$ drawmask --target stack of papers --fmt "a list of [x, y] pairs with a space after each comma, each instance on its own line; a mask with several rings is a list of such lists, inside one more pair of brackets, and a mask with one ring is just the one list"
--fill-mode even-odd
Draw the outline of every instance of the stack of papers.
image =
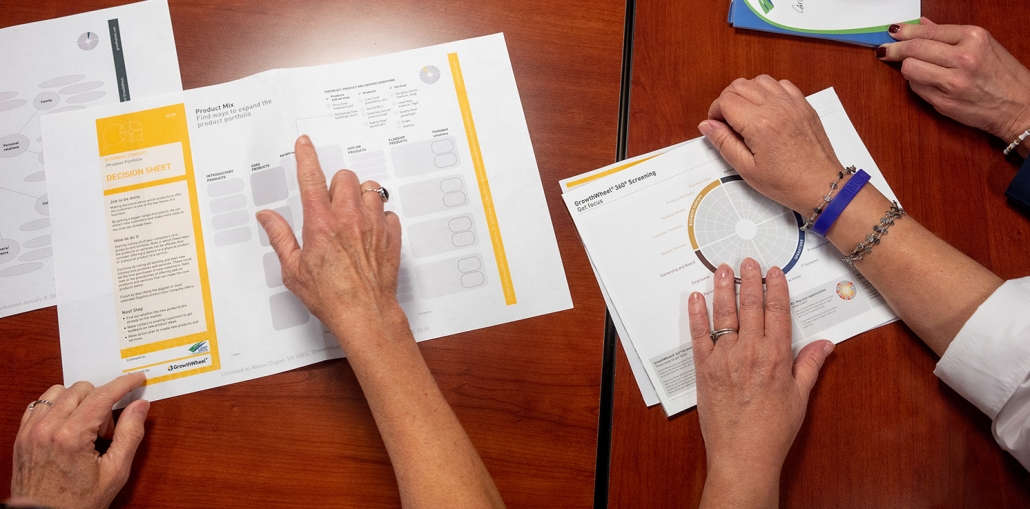
[[[707, 141], [703, 137], [562, 181], [563, 197], [577, 227], [642, 394], [648, 406], [659, 403], [670, 416], [696, 405], [695, 377], [686, 302], [692, 291], [705, 293], [711, 315], [714, 270], [724, 262], [738, 271], [741, 261], [748, 256], [758, 261], [764, 273], [775, 264], [787, 274], [791, 296], [794, 353], [813, 340], [827, 339], [836, 343], [898, 319], [876, 290], [854, 269], [841, 260], [842, 255], [825, 238], [799, 231], [803, 220], [798, 214], [766, 198], [750, 188]], [[896, 199], [850, 121], [833, 89], [827, 89], [808, 98], [818, 113], [839, 159], [846, 165], [855, 165], [871, 175], [871, 183], [890, 199]]]
[[55, 288], [48, 191], [44, 170], [43, 138], [40, 129], [40, 118], [65, 112], [182, 90], [169, 10], [165, 0], [155, 0], [7, 28], [0, 30], [0, 126], [0, 318], [58, 304]]
[[821, 38], [873, 47], [894, 41], [888, 34], [887, 29], [892, 23], [918, 23], [920, 16], [920, 0], [820, 0], [816, 2], [809, 0], [730, 0], [729, 21], [733, 27], [810, 37]]
[[318, 67], [272, 70], [229, 83], [43, 118], [47, 175], [50, 189], [62, 356], [66, 382], [84, 379], [99, 385], [125, 372], [144, 372], [148, 378], [145, 388], [131, 396], [157, 399], [264, 376], [343, 355], [336, 340], [283, 284], [279, 262], [255, 216], [256, 211], [270, 208], [285, 217], [299, 237], [304, 221], [292, 149], [298, 134], [310, 135], [327, 179], [344, 167], [389, 189], [391, 198], [386, 208], [397, 213], [404, 228], [397, 299], [407, 315], [414, 337], [421, 341], [570, 308], [572, 304], [504, 38], [499, 34], [372, 58]]

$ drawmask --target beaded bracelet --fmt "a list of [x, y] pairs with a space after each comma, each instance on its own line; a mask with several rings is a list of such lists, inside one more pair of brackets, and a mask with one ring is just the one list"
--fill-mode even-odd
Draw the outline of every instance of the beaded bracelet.
[[881, 238], [888, 233], [888, 228], [894, 225], [895, 220], [906, 214], [896, 201], [893, 201], [891, 206], [879, 223], [873, 227], [873, 233], [867, 236], [865, 241], [858, 243], [853, 251], [841, 260], [853, 266], [855, 261], [861, 260], [864, 256], [871, 252], [872, 248], [880, 243]]
[[839, 182], [843, 179], [845, 175], [852, 175], [857, 171], [855, 166], [850, 166], [838, 172], [836, 179], [831, 183], [829, 192], [824, 196], [819, 204], [813, 208], [814, 214], [806, 220], [806, 221], [800, 228], [801, 231], [809, 231], [812, 227], [818, 217], [823, 211], [827, 204], [831, 201], [833, 193], [838, 187]]
[[1026, 138], [1030, 137], [1030, 129], [1028, 129], [1016, 138], [1008, 147], [1003, 150], [1003, 155], [1007, 156], [1023, 142]]

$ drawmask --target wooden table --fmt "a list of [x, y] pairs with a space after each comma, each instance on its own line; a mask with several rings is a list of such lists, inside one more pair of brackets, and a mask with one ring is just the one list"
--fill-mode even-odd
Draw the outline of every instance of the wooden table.
[[[237, 0], [214, 2], [172, 0], [170, 8], [185, 89], [217, 84], [274, 68], [315, 65], [371, 56], [504, 31], [575, 305], [573, 310], [422, 343], [421, 349], [446, 396], [477, 447], [509, 507], [591, 507], [593, 495], [604, 305], [576, 233], [559, 195], [558, 179], [614, 162], [625, 6], [624, 0], [522, 0], [518, 2], [455, 2], [444, 0], [311, 1]], [[399, 498], [392, 469], [366, 403], [347, 361], [334, 361], [240, 384], [156, 402], [149, 413], [146, 437], [136, 457], [132, 478], [114, 505], [152, 508], [292, 506], [397, 507]], [[0, 472], [0, 487], [11, 477], [9, 454], [24, 406], [62, 378], [55, 307], [0, 320]], [[0, 28], [125, 3], [104, 0], [27, 2], [0, 0]]]
[[[807, 94], [834, 86], [867, 147], [910, 215], [942, 238], [1006, 279], [1030, 275], [1030, 258], [1025, 255], [1030, 238], [1030, 216], [1010, 206], [1002, 194], [1018, 168], [1001, 156], [1002, 142], [943, 117], [909, 91], [897, 67], [879, 63], [871, 49], [828, 42], [733, 30], [726, 22], [727, 2], [686, 2], [675, 0], [636, 2], [628, 144], [630, 157], [700, 135], [695, 126], [706, 117], [709, 105], [734, 78], [766, 74], [791, 80]], [[807, 419], [787, 461], [782, 480], [782, 507], [1030, 507], [1028, 472], [994, 443], [989, 419], [932, 374], [937, 358], [904, 324], [894, 323], [839, 344], [825, 366], [810, 403]], [[706, 461], [696, 410], [667, 419], [659, 407], [645, 409], [621, 347], [617, 362], [611, 470], [610, 508], [664, 508], [697, 506], [703, 485]], [[949, 2], [923, 0], [923, 12], [934, 21], [983, 25], [1022, 62], [1030, 63], [1030, 43], [1025, 34], [1025, 4], [1012, 0], [992, 2]]]
[[[604, 307], [576, 232], [560, 198], [556, 180], [610, 163], [615, 157], [625, 1], [525, 0], [515, 3], [381, 0], [377, 2], [255, 1], [171, 3], [184, 87], [193, 88], [235, 79], [272, 68], [321, 64], [381, 54], [500, 31], [505, 32], [576, 309], [423, 343], [420, 348], [494, 477], [509, 507], [588, 507], [592, 504]], [[877, 62], [871, 50], [832, 43], [737, 31], [725, 25], [726, 3], [652, 0], [636, 4], [628, 148], [631, 156], [697, 136], [696, 126], [722, 88], [737, 77], [766, 73], [793, 81], [807, 93], [834, 86], [863, 139], [907, 210], [935, 233], [1007, 279], [1030, 274], [1030, 259], [1020, 254], [1030, 242], [1030, 216], [1013, 209], [1001, 195], [1016, 169], [1000, 157], [1001, 142], [941, 117], [907, 90], [896, 68]], [[309, 506], [396, 507], [399, 502], [392, 470], [362, 394], [346, 361], [332, 361], [274, 376], [154, 403], [132, 477], [114, 506], [166, 507]], [[892, 324], [842, 343], [828, 362], [810, 403], [809, 416], [784, 469], [782, 503], [788, 507], [1014, 507], [1030, 505], [1028, 472], [995, 445], [987, 418], [931, 374], [936, 358], [903, 324]], [[617, 355], [609, 500], [611, 507], [691, 507], [698, 502], [705, 475], [704, 449], [695, 411], [667, 419], [659, 407], [645, 409], [620, 348]], [[0, 450], [10, 451], [23, 406], [62, 378], [55, 307], [0, 320]], [[1013, 0], [950, 5], [926, 0], [923, 11], [938, 22], [973, 23], [988, 27], [1018, 58], [1030, 63], [1030, 44], [1021, 34], [1021, 5]], [[23, 2], [0, 0], [0, 28], [119, 4], [100, 0]], [[0, 481], [10, 477], [10, 461], [0, 461]]]

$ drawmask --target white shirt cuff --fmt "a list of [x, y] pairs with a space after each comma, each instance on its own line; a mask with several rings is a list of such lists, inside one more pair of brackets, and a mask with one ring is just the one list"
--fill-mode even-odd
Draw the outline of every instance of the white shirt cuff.
[[1030, 277], [1005, 282], [987, 299], [968, 320], [943, 355], [934, 372], [941, 379], [994, 420], [1019, 385], [1025, 381], [1030, 370]]

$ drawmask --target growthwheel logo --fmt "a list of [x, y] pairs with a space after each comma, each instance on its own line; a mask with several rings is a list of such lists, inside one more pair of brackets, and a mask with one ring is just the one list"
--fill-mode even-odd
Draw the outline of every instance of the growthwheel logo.
[[774, 7], [774, 6], [771, 0], [758, 0], [759, 3], [765, 14], [768, 14]]

